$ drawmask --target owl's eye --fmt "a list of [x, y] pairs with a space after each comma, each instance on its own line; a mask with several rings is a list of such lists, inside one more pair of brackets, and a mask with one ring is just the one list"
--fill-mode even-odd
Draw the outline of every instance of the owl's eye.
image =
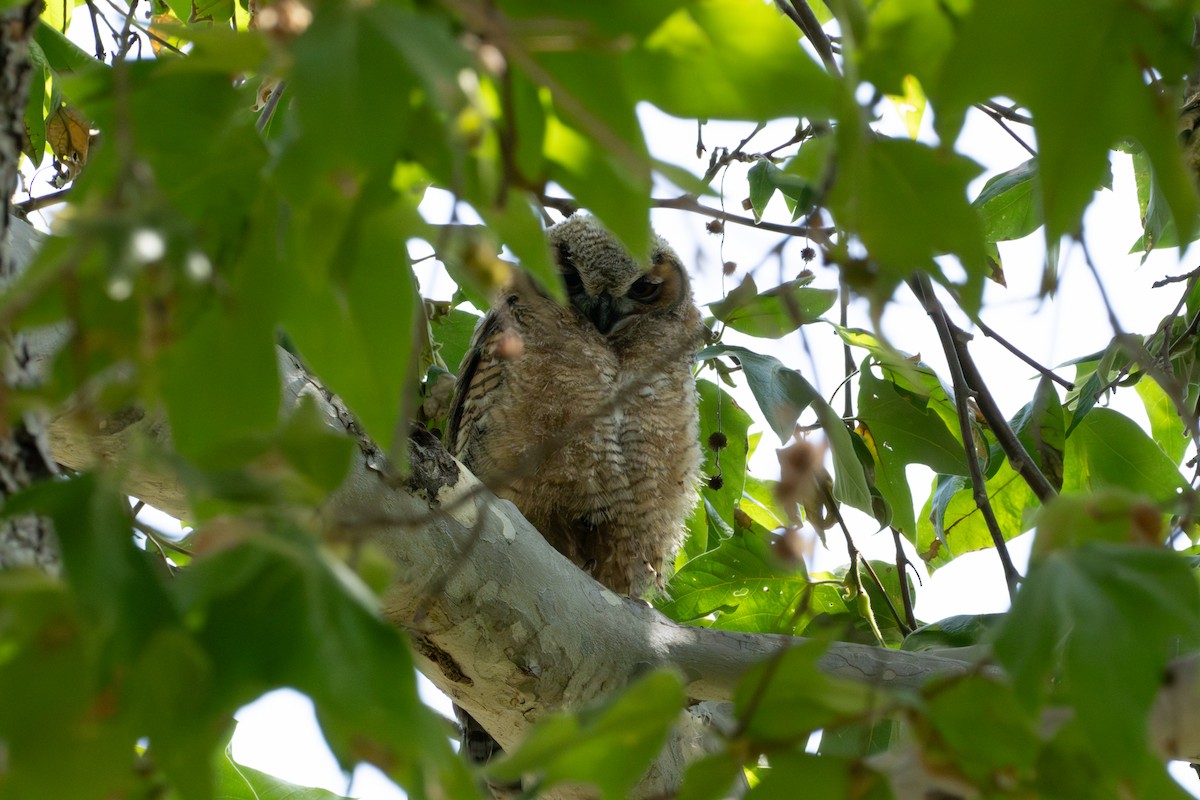
[[583, 282], [578, 272], [572, 268], [569, 267], [562, 269], [560, 273], [562, 277], [569, 294], [576, 294], [584, 291], [584, 287]]
[[658, 298], [662, 290], [662, 281], [654, 279], [647, 275], [643, 275], [631, 286], [627, 293], [627, 297], [635, 301], [643, 303], [648, 303], [653, 301]]

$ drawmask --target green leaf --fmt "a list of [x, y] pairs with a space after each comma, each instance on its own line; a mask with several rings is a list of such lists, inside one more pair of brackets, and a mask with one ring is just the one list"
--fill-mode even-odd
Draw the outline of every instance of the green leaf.
[[1103, 487], [1120, 487], [1137, 494], [1143, 494], [1158, 502], [1169, 502], [1188, 488], [1176, 465], [1135, 422], [1111, 409], [1095, 408], [1075, 428], [1066, 442], [1063, 493], [1088, 492]]
[[953, 35], [959, 19], [951, 13], [949, 5], [932, 0], [883, 0], [872, 7], [868, 20], [868, 31], [860, 53], [863, 78], [874, 82], [883, 92], [894, 95], [904, 95], [904, 78], [914, 76], [922, 83], [932, 79], [953, 42]]
[[721, 800], [729, 795], [735, 781], [743, 776], [743, 767], [731, 752], [720, 752], [698, 759], [689, 765], [674, 800]]
[[171, 425], [173, 444], [181, 454], [201, 464], [227, 466], [230, 458], [239, 458], [243, 452], [230, 449], [244, 439], [273, 429], [278, 416], [280, 391], [274, 345], [274, 319], [260, 307], [240, 304], [233, 306], [217, 305], [193, 324], [190, 331], [163, 359], [162, 392]]
[[[970, 479], [962, 476], [939, 476], [935, 484], [936, 489], [927, 500], [918, 520], [916, 545], [918, 553], [931, 571], [945, 565], [958, 555], [994, 547], [994, 542], [974, 499]], [[1004, 539], [1009, 540], [1028, 529], [1032, 523], [1027, 512], [1036, 505], [1036, 499], [1026, 483], [1005, 460], [985, 485], [987, 495]]]
[[1164, 539], [1165, 519], [1161, 510], [1144, 496], [1117, 487], [1113, 488], [1099, 488], [1090, 494], [1060, 495], [1040, 511], [1037, 517], [1038, 535], [1034, 543], [1033, 555], [1035, 559], [1046, 553], [1094, 541], [1124, 544], [1142, 544], [1157, 545]]
[[[97, 633], [93, 626], [95, 617], [84, 619], [66, 584], [32, 569], [0, 570], [0, 683], [0, 693], [4, 698], [4, 713], [0, 715], [0, 734], [7, 746], [3, 791], [6, 797], [90, 797], [102, 792], [131, 793], [134, 734], [128, 728], [127, 719], [113, 716], [111, 683], [101, 682]], [[95, 714], [98, 709], [109, 710], [108, 714]]]
[[1058, 491], [1062, 489], [1064, 472], [1064, 452], [1066, 444], [1065, 415], [1052, 381], [1044, 375], [1039, 381], [1032, 400], [1010, 422], [1010, 426], [1017, 435], [1019, 441], [1035, 464]]
[[69, 480], [41, 482], [7, 500], [4, 514], [37, 513], [51, 518], [62, 549], [63, 567], [84, 616], [106, 636], [112, 636], [110, 657], [126, 657], [142, 646], [155, 627], [174, 620], [174, 610], [145, 553], [135, 547], [131, 534], [131, 517], [126, 500], [104, 477], [93, 473], [83, 473]]
[[[417, 91], [422, 81], [414, 74], [409, 59], [415, 52], [423, 55], [427, 48], [413, 44], [423, 30], [427, 32], [430, 24], [424, 16], [391, 4], [363, 6], [324, 6], [318, 9], [313, 21], [292, 47], [295, 63], [289, 88], [293, 92], [299, 136], [288, 142], [287, 179], [302, 185], [332, 169], [384, 170], [399, 156], [401, 148], [418, 140], [411, 133], [417, 107], [443, 100], [442, 92]], [[446, 65], [458, 53], [462, 68], [468, 65], [460, 47], [445, 48]], [[386, 77], [390, 102], [380, 102], [379, 81]], [[340, 176], [343, 183], [353, 174]]]
[[[818, 175], [810, 178], [797, 172], [801, 167], [798, 163], [794, 169], [782, 170], [765, 158], [760, 158], [750, 169], [747, 174], [749, 189], [749, 197], [756, 222], [760, 222], [768, 203], [777, 189], [789, 202], [789, 206], [798, 212], [808, 209], [812, 204], [821, 186], [817, 181]], [[805, 160], [818, 157], [811, 149], [805, 155]], [[821, 137], [812, 141], [824, 143], [830, 141], [829, 137]], [[790, 168], [800, 158], [799, 154], [788, 163]], [[813, 165], [815, 173], [817, 167], [824, 167], [823, 163], [819, 165]]]
[[[1148, 547], [1092, 542], [1073, 550], [1052, 552], [1035, 561], [995, 643], [996, 653], [1013, 679], [1018, 696], [1030, 708], [1046, 694], [1054, 680], [1077, 713], [1086, 735], [1100, 757], [1128, 775], [1147, 748], [1146, 715], [1159, 689], [1164, 668], [1181, 635], [1194, 642], [1200, 605], [1196, 582], [1185, 560], [1177, 554]], [[1051, 678], [1060, 662], [1063, 670], [1057, 679]]]
[[56, 72], [61, 74], [75, 72], [108, 71], [108, 67], [98, 61], [59, 31], [50, 26], [41, 25], [34, 30], [34, 41], [39, 45], [50, 67]]
[[557, 266], [550, 254], [541, 217], [523, 193], [510, 193], [501, 207], [497, 208], [484, 204], [477, 205], [477, 210], [491, 231], [498, 235], [502, 242], [510, 248], [520, 261], [522, 268], [531, 274], [551, 297], [561, 301], [566, 300]]
[[965, 475], [968, 471], [963, 445], [946, 426], [945, 422], [921, 396], [902, 391], [893, 383], [876, 377], [869, 362], [864, 362], [860, 374], [859, 407], [860, 432], [876, 461], [875, 484], [893, 509], [893, 526], [910, 538], [916, 537], [917, 527], [905, 468], [912, 464], [923, 464], [940, 473]]
[[761, 771], [761, 781], [745, 796], [750, 800], [795, 800], [798, 787], [804, 787], [804, 791], [813, 797], [830, 798], [861, 797], [865, 800], [879, 800], [891, 796], [883, 776], [864, 768], [861, 759], [821, 755], [800, 752], [778, 751], [769, 756], [770, 769]]
[[430, 326], [437, 354], [446, 370], [452, 374], [456, 374], [462, 359], [468, 350], [476, 326], [482, 318], [478, 315], [459, 309], [452, 309], [446, 313], [432, 315]]
[[665, 592], [657, 601], [658, 609], [673, 619], [728, 630], [796, 635], [814, 617], [823, 613], [844, 613], [845, 608], [836, 592], [811, 584], [801, 565], [788, 570], [772, 552], [769, 537], [743, 527], [717, 547], [687, 562], [669, 581]]
[[313, 271], [294, 283], [285, 316], [285, 327], [310, 367], [343, 399], [371, 437], [387, 450], [403, 435], [405, 389], [415, 377], [419, 352], [414, 347], [419, 317], [417, 288], [407, 261], [406, 243], [409, 216], [402, 202], [377, 210], [361, 209], [335, 261], [313, 265]]
[[29, 147], [26, 152], [32, 164], [40, 164], [45, 153], [46, 143], [46, 110], [47, 100], [46, 93], [47, 83], [50, 77], [50, 71], [44, 54], [35, 40], [29, 44], [29, 64], [30, 68], [28, 97], [24, 115], [25, 130], [29, 140]]
[[973, 203], [978, 210], [982, 221], [985, 240], [990, 243], [1019, 239], [1031, 234], [1042, 225], [1041, 202], [1037, 160], [1032, 158], [1014, 168], [989, 179]]
[[823, 757], [836, 756], [851, 758], [862, 758], [884, 752], [895, 743], [897, 722], [886, 719], [874, 724], [869, 723], [847, 724], [831, 726], [822, 731], [819, 752]]
[[838, 127], [838, 154], [837, 179], [827, 200], [838, 222], [861, 240], [871, 258], [893, 285], [909, 277], [915, 268], [923, 268], [938, 276], [942, 275], [931, 259], [942, 254], [957, 255], [967, 275], [965, 301], [976, 307], [987, 268], [982, 225], [977, 211], [966, 200], [966, 184], [979, 173], [979, 166], [963, 156], [934, 149], [920, 143], [903, 139], [879, 138], [861, 133], [854, 124], [844, 124]]
[[1148, 9], [1118, 0], [1063, 0], [1050, 15], [1039, 0], [980, 0], [971, 7], [944, 62], [940, 79], [926, 86], [938, 109], [936, 127], [941, 141], [955, 141], [970, 103], [1005, 95], [1031, 110], [1038, 140], [1041, 195], [1048, 243], [1077, 231], [1083, 211], [1108, 166], [1108, 149], [1123, 139], [1135, 139], [1145, 150], [1178, 226], [1189, 233], [1195, 228], [1196, 197], [1176, 147], [1176, 102], [1163, 102], [1158, 90], [1143, 79], [1147, 70], [1155, 70], [1169, 84], [1192, 67], [1190, 11], [1177, 3]]
[[[1034, 715], [1015, 701], [1010, 685], [978, 675], [952, 682], [929, 695], [927, 702], [928, 717], [939, 737], [938, 742], [944, 746], [955, 764], [959, 765], [966, 777], [977, 785], [988, 786], [1001, 774], [1009, 781], [1032, 778], [1041, 743]], [[986, 718], [987, 725], [979, 724]]]
[[424, 794], [437, 782], [450, 797], [471, 796], [465, 765], [453, 755], [435, 715], [418, 700], [412, 656], [401, 634], [381, 618], [372, 598], [341, 566], [332, 564], [313, 536], [281, 524], [269, 531], [243, 518], [227, 518], [201, 529], [198, 536], [219, 542], [222, 548], [196, 559], [177, 579], [177, 599], [188, 609], [195, 635], [212, 661], [211, 686], [224, 707], [232, 709], [277, 686], [292, 686], [313, 698], [324, 736], [345, 768], [363, 759], [376, 764], [411, 794]]
[[786, 525], [789, 518], [788, 509], [780, 502], [777, 491], [778, 483], [772, 480], [761, 479], [748, 474], [743, 489], [743, 501], [740, 505], [741, 509], [755, 522], [768, 529], [775, 529]]
[[662, 747], [670, 728], [685, 705], [686, 699], [681, 680], [671, 671], [650, 672], [599, 706], [579, 712], [546, 717], [535, 725], [516, 752], [488, 766], [487, 773], [492, 780], [511, 781], [531, 772], [537, 776], [539, 791], [566, 781], [595, 785], [606, 800], [624, 799]]
[[673, 116], [762, 121], [777, 117], [802, 116], [831, 118], [842, 88], [798, 46], [795, 26], [767, 5], [730, 0], [703, 0], [681, 7], [619, 62], [636, 99], [647, 100]]
[[1174, 465], [1178, 465], [1182, 460], [1190, 441], [1182, 420], [1174, 404], [1166, 394], [1156, 380], [1149, 376], [1144, 376], [1137, 384], [1135, 388], [1144, 405], [1150, 423], [1152, 437]]
[[904, 651], [925, 651], [973, 646], [981, 643], [988, 639], [1003, 617], [1003, 614], [971, 614], [967, 615], [955, 615], [917, 628], [906, 637], [901, 647]]
[[863, 714], [881, 701], [880, 696], [867, 685], [829, 677], [817, 667], [825, 645], [809, 639], [787, 649], [747, 671], [736, 688], [734, 698], [737, 714], [746, 735], [753, 741], [764, 744], [798, 743], [803, 746], [812, 732], [842, 719]]
[[873, 506], [863, 467], [856, 454], [851, 434], [838, 414], [797, 371], [786, 368], [775, 357], [758, 354], [745, 348], [727, 345], [713, 345], [698, 353], [698, 359], [702, 361], [720, 356], [735, 357], [741, 364], [748, 384], [768, 423], [783, 442], [790, 438], [800, 413], [811, 405], [829, 441], [835, 469], [834, 498], [870, 514]]
[[215, 797], [225, 800], [345, 800], [343, 796], [321, 789], [300, 786], [238, 763], [233, 759], [231, 747], [227, 747], [220, 753], [215, 765], [217, 776]]
[[769, 338], [779, 338], [798, 329], [802, 325], [814, 322], [836, 302], [837, 291], [832, 289], [817, 289], [806, 286], [812, 281], [812, 274], [807, 274], [760, 293], [751, 275], [747, 275], [741, 284], [720, 301], [710, 304], [710, 310], [716, 318], [732, 328], [748, 335]]
[[748, 385], [769, 425], [782, 442], [786, 442], [793, 434], [795, 424], [801, 412], [817, 398], [817, 392], [797, 371], [784, 367], [779, 360], [771, 356], [758, 354], [745, 348], [726, 345], [714, 345], [701, 351], [697, 358], [702, 361], [724, 356], [736, 358], [741, 364]]
[[[551, 166], [550, 177], [565, 188], [582, 205], [590, 210], [622, 241], [635, 257], [648, 253], [651, 232], [649, 220], [651, 180], [648, 155], [645, 164], [629, 164], [621, 161], [571, 122], [561, 117], [551, 109], [546, 110], [545, 157]], [[644, 143], [639, 139], [634, 153], [644, 156]]]

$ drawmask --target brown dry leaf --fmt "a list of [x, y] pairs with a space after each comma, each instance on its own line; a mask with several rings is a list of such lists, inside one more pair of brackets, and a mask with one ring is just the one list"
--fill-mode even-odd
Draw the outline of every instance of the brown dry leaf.
[[46, 139], [57, 159], [63, 164], [67, 166], [74, 176], [86, 161], [90, 138], [90, 122], [74, 107], [64, 105], [51, 114], [46, 121]]

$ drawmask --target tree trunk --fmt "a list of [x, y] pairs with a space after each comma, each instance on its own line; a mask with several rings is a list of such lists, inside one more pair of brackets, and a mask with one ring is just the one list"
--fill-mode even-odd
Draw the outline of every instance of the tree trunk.
[[[28, 223], [11, 216], [11, 197], [17, 185], [22, 146], [25, 135], [24, 119], [30, 72], [29, 45], [41, 6], [40, 1], [0, 12], [0, 184], [3, 188], [3, 207], [0, 211], [0, 288], [4, 287], [31, 258], [35, 235]], [[10, 426], [6, 407], [9, 387], [19, 385], [30, 379], [29, 343], [19, 336], [0, 330], [0, 419], [0, 500], [56, 472], [45, 437], [45, 420], [26, 414], [18, 424]], [[0, 569], [21, 565], [34, 565], [53, 572], [58, 570], [57, 548], [47, 520], [34, 516], [21, 516], [0, 521]]]

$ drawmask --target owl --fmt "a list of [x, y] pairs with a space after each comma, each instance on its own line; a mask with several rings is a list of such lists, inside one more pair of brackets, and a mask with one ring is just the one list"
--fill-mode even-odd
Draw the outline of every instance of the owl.
[[660, 586], [682, 539], [684, 524], [695, 502], [699, 461], [697, 396], [691, 367], [705, 331], [680, 259], [665, 241], [655, 236], [647, 263], [636, 261], [594, 217], [575, 215], [547, 231], [568, 296], [568, 304], [557, 303], [525, 273], [517, 273], [481, 322], [460, 370], [447, 431], [449, 449], [499, 496], [510, 499], [550, 544], [612, 591], [637, 598]]

